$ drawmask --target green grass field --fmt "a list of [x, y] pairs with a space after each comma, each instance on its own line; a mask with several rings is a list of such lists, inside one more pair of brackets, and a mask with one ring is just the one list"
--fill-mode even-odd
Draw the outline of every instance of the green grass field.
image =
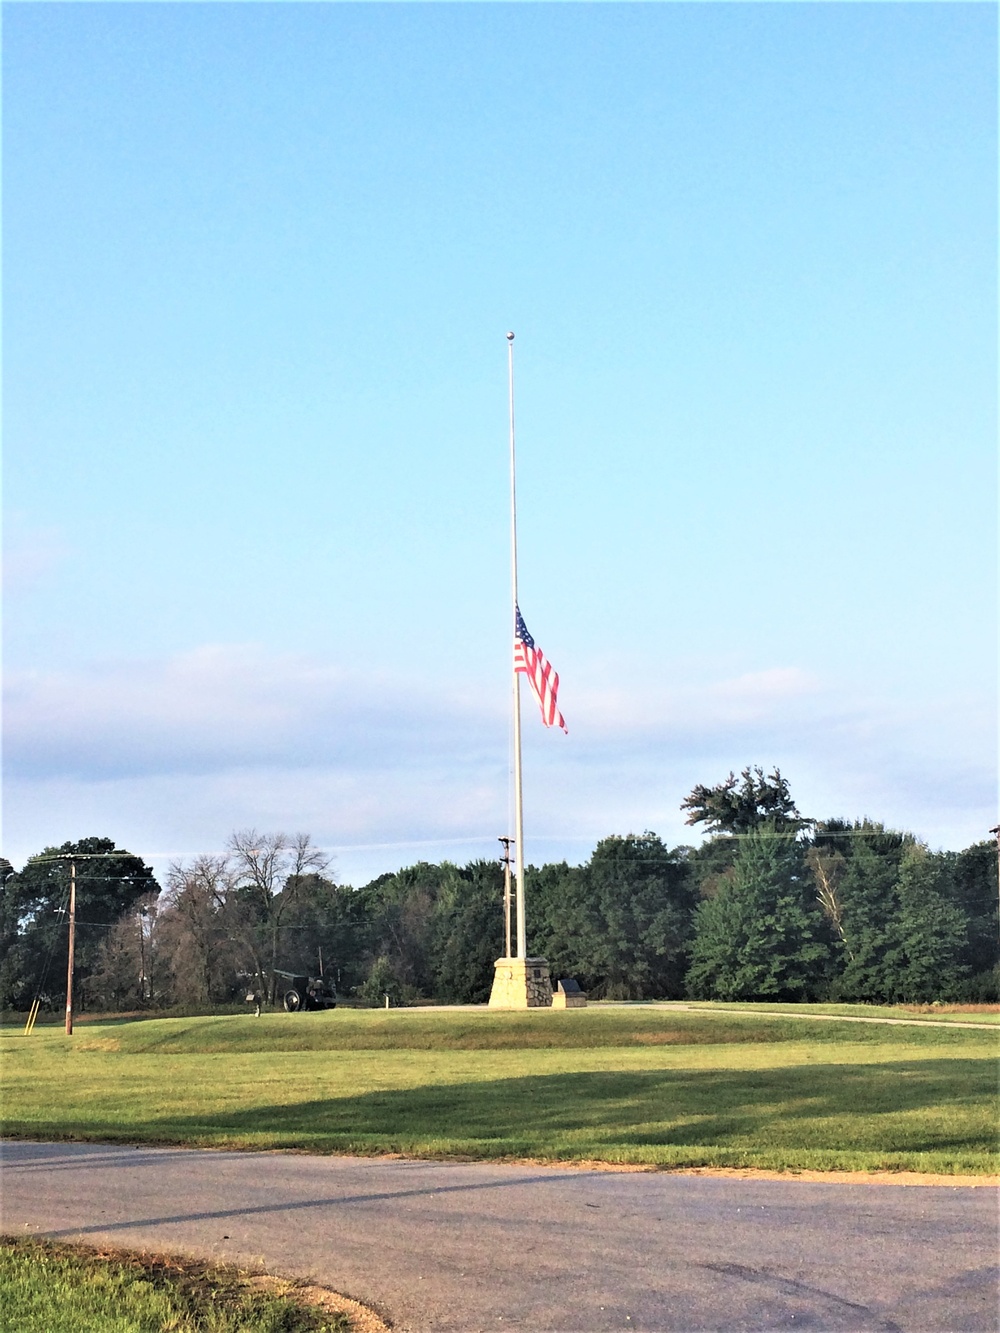
[[120, 1251], [104, 1255], [83, 1247], [22, 1238], [0, 1239], [0, 1300], [5, 1328], [20, 1333], [206, 1333], [350, 1333], [351, 1323], [344, 1315], [328, 1313], [297, 1303], [292, 1283], [287, 1296], [257, 1288], [252, 1278], [236, 1269], [216, 1267], [188, 1260], [170, 1260]]
[[685, 1012], [639, 1007], [517, 1013], [336, 1010], [330, 1013], [153, 1020], [81, 1027], [71, 1040], [52, 1030], [2, 1034], [5, 1133], [38, 1138], [111, 1140], [253, 1149], [278, 1148], [337, 1153], [400, 1153], [434, 1158], [587, 1160], [669, 1167], [702, 1166], [756, 1167], [771, 1170], [904, 1170], [958, 1174], [992, 1173], [998, 1169], [997, 1037], [992, 1031], [814, 1022], [749, 1013]]

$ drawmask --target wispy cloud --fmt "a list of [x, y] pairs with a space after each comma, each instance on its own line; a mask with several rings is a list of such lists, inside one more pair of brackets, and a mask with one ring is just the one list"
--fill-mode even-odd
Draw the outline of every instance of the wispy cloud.
[[[450, 682], [354, 671], [292, 655], [272, 656], [253, 646], [205, 646], [166, 660], [97, 664], [73, 671], [11, 672], [5, 684], [7, 766], [9, 774], [37, 778], [63, 776], [96, 779], [160, 774], [199, 774], [260, 766], [369, 769], [426, 764], [430, 758], [478, 758], [485, 749], [502, 758], [508, 740], [504, 696], [469, 686], [457, 694]], [[820, 692], [819, 682], [795, 669], [780, 669], [670, 690], [635, 681], [630, 691], [584, 684], [574, 695], [573, 741], [564, 758], [606, 750], [652, 749], [664, 742], [778, 725]]]
[[294, 656], [271, 656], [252, 646], [207, 646], [163, 661], [119, 663], [73, 671], [12, 673], [5, 686], [7, 763], [10, 774], [34, 777], [72, 776], [93, 779], [146, 775], [202, 774], [263, 765], [289, 768], [404, 765], [422, 757], [430, 740], [439, 748], [454, 748], [461, 737], [473, 751], [486, 740], [492, 720], [495, 733], [503, 728], [499, 709], [487, 713], [470, 698], [445, 698], [443, 689], [378, 673], [364, 674]]
[[[460, 690], [420, 676], [365, 675], [340, 665], [230, 645], [204, 647], [169, 659], [13, 675], [7, 686], [7, 854], [16, 860], [50, 842], [95, 832], [117, 837], [145, 854], [212, 850], [238, 825], [309, 830], [318, 842], [341, 849], [341, 874], [355, 881], [417, 857], [491, 855], [508, 819], [509, 740], [504, 691], [472, 680]], [[946, 701], [934, 714], [885, 700], [860, 699], [791, 666], [756, 673], [668, 685], [633, 677], [627, 692], [596, 670], [574, 682], [569, 737], [542, 730], [526, 701], [525, 752], [530, 858], [586, 856], [587, 844], [608, 833], [654, 828], [671, 842], [696, 839], [681, 821], [680, 802], [696, 781], [713, 782], [749, 762], [781, 765], [804, 812], [817, 815], [868, 815], [913, 828], [937, 844], [964, 845], [990, 826], [995, 779], [986, 701]]]

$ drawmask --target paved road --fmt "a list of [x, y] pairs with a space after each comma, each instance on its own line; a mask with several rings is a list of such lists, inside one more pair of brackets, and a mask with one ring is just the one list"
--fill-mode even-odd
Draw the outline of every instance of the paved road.
[[14, 1142], [3, 1146], [3, 1221], [4, 1229], [208, 1256], [311, 1278], [376, 1307], [407, 1333], [477, 1333], [481, 1330], [587, 1333], [626, 1329], [646, 1333], [780, 1329], [994, 1333], [997, 1327], [997, 1197], [992, 1188], [844, 1185], [368, 1159]]

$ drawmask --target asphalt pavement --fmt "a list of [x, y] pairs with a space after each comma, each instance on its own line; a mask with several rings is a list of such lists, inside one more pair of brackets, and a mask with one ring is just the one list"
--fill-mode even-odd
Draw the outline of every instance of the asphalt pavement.
[[988, 1187], [842, 1184], [378, 1159], [19, 1142], [3, 1144], [3, 1230], [208, 1257], [317, 1281], [374, 1307], [402, 1333], [470, 1333], [506, 1329], [548, 1333], [699, 1333], [773, 1329], [897, 1333], [995, 1333], [998, 1327], [997, 1192]]

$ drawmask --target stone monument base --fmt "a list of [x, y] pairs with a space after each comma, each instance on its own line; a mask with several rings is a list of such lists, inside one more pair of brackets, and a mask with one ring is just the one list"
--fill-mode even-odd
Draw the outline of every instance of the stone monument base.
[[496, 960], [494, 981], [488, 1007], [502, 1009], [526, 1009], [534, 1007], [552, 1007], [552, 987], [547, 960], [540, 958], [521, 959], [504, 957]]

